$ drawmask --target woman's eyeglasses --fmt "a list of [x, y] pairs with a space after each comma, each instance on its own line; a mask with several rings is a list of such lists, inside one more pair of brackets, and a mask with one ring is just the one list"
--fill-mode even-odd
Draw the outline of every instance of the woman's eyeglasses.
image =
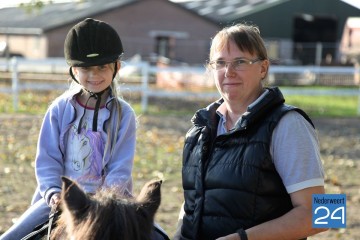
[[221, 70], [227, 67], [229, 68], [230, 67], [236, 71], [246, 70], [248, 66], [260, 61], [264, 60], [259, 58], [251, 60], [244, 58], [240, 58], [232, 61], [228, 61], [220, 60], [211, 61], [208, 63], [211, 68], [217, 70]]

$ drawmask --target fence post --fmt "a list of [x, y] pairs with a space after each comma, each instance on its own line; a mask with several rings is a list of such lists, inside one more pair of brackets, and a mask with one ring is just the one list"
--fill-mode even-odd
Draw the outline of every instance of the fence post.
[[18, 110], [18, 95], [19, 91], [18, 80], [18, 61], [16, 57], [13, 57], [11, 60], [12, 81], [12, 88], [13, 104], [13, 108], [16, 113]]
[[316, 52], [315, 61], [315, 65], [319, 66], [321, 65], [322, 57], [323, 46], [321, 42], [317, 42], [316, 45]]
[[148, 90], [149, 84], [148, 86], [149, 78], [149, 63], [147, 62], [142, 62], [141, 65], [142, 84], [141, 91], [142, 91], [141, 96], [141, 104], [142, 112], [145, 113], [147, 112], [148, 108]]
[[[316, 45], [316, 49], [315, 64], [314, 69], [315, 67], [317, 68], [321, 67], [322, 56], [323, 46], [321, 42], [317, 42]], [[319, 85], [320, 81], [320, 75], [322, 75], [317, 71], [313, 74], [315, 74], [315, 81], [316, 85]]]

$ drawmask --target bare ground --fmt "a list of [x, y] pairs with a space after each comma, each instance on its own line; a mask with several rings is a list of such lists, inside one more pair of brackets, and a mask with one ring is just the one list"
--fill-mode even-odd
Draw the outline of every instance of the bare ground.
[[[347, 229], [333, 229], [310, 238], [312, 240], [360, 240], [360, 182], [359, 178], [360, 160], [360, 127], [359, 118], [351, 119], [315, 119], [314, 122], [318, 130], [322, 156], [326, 174], [326, 193], [345, 193], [347, 197]], [[12, 219], [16, 219], [27, 207], [31, 198], [31, 194], [34, 190], [35, 184], [32, 160], [34, 156], [37, 137], [42, 117], [37, 115], [0, 115], [0, 233], [6, 230], [11, 224]], [[153, 117], [155, 116], [140, 116], [139, 134], [141, 138], [157, 136], [158, 141], [162, 140], [163, 147], [168, 142], [179, 143], [176, 148], [181, 148], [181, 143], [184, 135], [189, 125], [189, 116], [178, 117], [170, 116]], [[179, 173], [180, 169], [171, 169], [171, 165], [166, 165], [170, 170], [158, 169], [163, 172], [168, 180], [164, 182], [162, 190], [163, 199], [156, 219], [172, 237], [176, 227], [177, 217], [181, 202], [183, 201], [181, 189], [181, 181]], [[143, 178], [136, 185], [136, 189], [146, 180], [154, 176], [153, 171], [148, 178]], [[178, 152], [180, 157], [181, 149], [173, 150]]]

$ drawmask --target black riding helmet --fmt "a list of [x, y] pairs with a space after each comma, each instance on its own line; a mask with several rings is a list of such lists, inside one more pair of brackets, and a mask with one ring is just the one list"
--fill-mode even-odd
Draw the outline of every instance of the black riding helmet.
[[[74, 81], [80, 84], [72, 72], [72, 67], [87, 67], [96, 66], [114, 63], [115, 67], [113, 78], [114, 79], [117, 72], [117, 66], [116, 61], [119, 60], [123, 52], [123, 47], [119, 36], [115, 30], [108, 24], [102, 21], [96, 20], [97, 19], [86, 18], [86, 19], [78, 23], [71, 28], [66, 37], [64, 47], [64, 53], [67, 64], [70, 66], [69, 72]], [[82, 121], [86, 111], [87, 104], [90, 98], [95, 98], [96, 102], [94, 112], [92, 131], [97, 131], [97, 124], [99, 108], [100, 108], [101, 96], [110, 87], [100, 92], [94, 93], [84, 88], [83, 89], [91, 94], [90, 95], [85, 105], [84, 111], [78, 126], [78, 131], [80, 134], [82, 123]]]
[[108, 64], [117, 61], [123, 53], [123, 47], [120, 38], [115, 29], [105, 22], [89, 18], [86, 19], [73, 26], [68, 33], [65, 40], [64, 49], [64, 53], [67, 64], [73, 67], [87, 67]]

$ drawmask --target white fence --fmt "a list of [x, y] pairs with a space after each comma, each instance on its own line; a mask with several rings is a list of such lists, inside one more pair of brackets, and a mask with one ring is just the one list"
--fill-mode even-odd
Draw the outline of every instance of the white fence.
[[[141, 97], [142, 111], [147, 112], [149, 97], [186, 98], [194, 97], [195, 98], [216, 98], [220, 96], [216, 91], [210, 92], [189, 91], [171, 91], [164, 89], [154, 88], [150, 86], [150, 76], [159, 73], [165, 73], [194, 74], [201, 75], [206, 73], [204, 67], [174, 67], [162, 68], [150, 65], [146, 62], [140, 62], [136, 63], [125, 63], [121, 70], [120, 74], [124, 76], [130, 76], [135, 74], [141, 78], [138, 84], [128, 83], [122, 83], [121, 88], [133, 92], [141, 92]], [[18, 100], [19, 92], [25, 90], [47, 90], [68, 89], [68, 81], [60, 81], [34, 82], [28, 83], [19, 81], [19, 74], [23, 72], [57, 74], [61, 73], [66, 74], [69, 70], [63, 58], [55, 58], [39, 60], [31, 60], [20, 58], [14, 58], [9, 61], [5, 60], [0, 60], [0, 72], [11, 72], [11, 87], [4, 87], [0, 88], [0, 92], [12, 93], [13, 97], [13, 106], [16, 111], [18, 108]], [[331, 67], [309, 66], [271, 66], [269, 73], [269, 82], [272, 83], [280, 76], [293, 84], [305, 84], [309, 85], [314, 84], [321, 80], [321, 76], [330, 75], [335, 79], [337, 75], [342, 81], [345, 77], [353, 82], [355, 77], [360, 72], [353, 67]], [[295, 89], [289, 90], [282, 90], [285, 95], [326, 95], [359, 96], [358, 115], [360, 115], [360, 89], [351, 88], [347, 89], [321, 90], [322, 89]], [[294, 78], [289, 77], [289, 73]]]

